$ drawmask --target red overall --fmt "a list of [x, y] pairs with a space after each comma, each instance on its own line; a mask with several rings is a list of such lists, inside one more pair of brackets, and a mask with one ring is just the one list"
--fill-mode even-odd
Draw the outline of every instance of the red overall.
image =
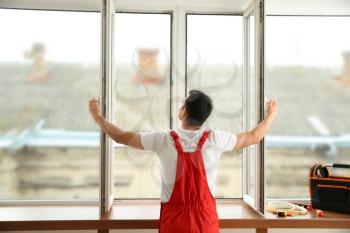
[[178, 154], [176, 176], [173, 191], [169, 201], [165, 203], [161, 203], [161, 207], [159, 229], [159, 233], [219, 233], [219, 225], [215, 199], [211, 193], [207, 182], [205, 169], [201, 151], [204, 144], [210, 132], [205, 131], [199, 141], [195, 152], [184, 152], [179, 140], [179, 138], [175, 131], [171, 131], [171, 135], [175, 143]]

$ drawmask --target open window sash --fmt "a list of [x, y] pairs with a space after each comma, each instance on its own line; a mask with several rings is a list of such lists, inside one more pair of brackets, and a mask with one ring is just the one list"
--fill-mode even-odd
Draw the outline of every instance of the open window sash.
[[[256, 126], [264, 117], [264, 23], [265, 19], [264, 0], [252, 0], [251, 4], [246, 9], [243, 16], [244, 40], [244, 95], [245, 106], [244, 117], [244, 127], [246, 131], [250, 130]], [[243, 156], [243, 198], [246, 203], [259, 212], [264, 213], [265, 200], [264, 195], [264, 186], [265, 182], [264, 169], [264, 139], [258, 145], [254, 145], [244, 149]]]
[[[101, 65], [102, 91], [101, 108], [102, 114], [108, 121], [112, 122], [113, 113], [112, 98], [112, 79], [114, 71], [113, 62], [113, 43], [114, 19], [115, 9], [113, 0], [101, 0], [101, 47]], [[113, 142], [106, 134], [101, 131], [100, 143], [101, 149], [100, 164], [100, 180], [101, 178], [100, 187], [100, 214], [101, 216], [110, 211], [111, 210], [114, 198], [114, 179], [113, 181], [114, 149]]]

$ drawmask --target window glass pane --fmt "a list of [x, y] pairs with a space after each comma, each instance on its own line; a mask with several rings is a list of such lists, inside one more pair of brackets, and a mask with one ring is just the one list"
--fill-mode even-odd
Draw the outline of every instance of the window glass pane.
[[[115, 123], [126, 130], [145, 131], [153, 131], [169, 129], [170, 125], [170, 68], [171, 14], [166, 14], [115, 13], [115, 51], [116, 77], [114, 77], [114, 112]], [[115, 168], [116, 174], [115, 184], [116, 198], [151, 198], [160, 197], [160, 182], [159, 161], [154, 153], [135, 150], [128, 148], [117, 148]]]
[[[272, 16], [267, 18], [267, 74], [266, 87], [267, 95], [275, 98], [279, 101], [280, 109], [276, 121], [273, 125], [267, 139], [267, 197], [309, 197], [308, 184], [308, 177], [311, 166], [318, 163], [350, 163], [349, 150], [350, 118], [350, 33], [348, 29], [350, 25], [350, 17], [332, 17]], [[346, 174], [346, 170], [339, 170], [338, 174]]]
[[[242, 78], [242, 16], [218, 15], [187, 15], [187, 90], [196, 89], [204, 91], [213, 99], [214, 105], [213, 113], [208, 120], [205, 127], [215, 130], [221, 130], [234, 133], [238, 133], [242, 131], [242, 105], [243, 101]], [[242, 156], [241, 152], [230, 152], [223, 154], [220, 160], [216, 189], [216, 197], [221, 198], [242, 197]]]
[[[248, 100], [249, 98], [248, 128], [251, 130], [256, 126], [257, 122], [257, 84], [255, 68], [255, 52], [256, 48], [255, 43], [255, 20], [254, 11], [248, 16], [248, 29], [249, 33], [248, 38], [249, 44], [248, 48], [249, 54], [249, 81]], [[251, 145], [247, 150], [249, 158], [248, 157], [249, 165], [249, 174], [248, 181], [249, 185], [248, 194], [254, 198], [255, 196], [255, 189], [256, 163], [257, 149], [257, 145]]]
[[1, 31], [0, 44], [0, 103], [1, 107], [0, 124], [0, 199], [61, 199], [98, 198], [99, 188], [99, 135], [96, 127], [88, 112], [87, 104], [90, 96], [100, 96], [100, 13], [21, 10], [10, 10], [0, 9], [0, 27]]

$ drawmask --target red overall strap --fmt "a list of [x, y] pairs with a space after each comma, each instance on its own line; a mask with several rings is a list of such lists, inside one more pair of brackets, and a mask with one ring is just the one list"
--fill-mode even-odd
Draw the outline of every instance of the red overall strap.
[[[177, 134], [173, 129], [170, 133], [175, 143], [175, 146], [178, 152], [184, 152], [181, 144], [179, 140], [179, 136]], [[207, 139], [209, 135], [209, 131], [204, 131], [199, 141], [198, 142], [196, 152], [197, 152], [201, 151], [203, 146]]]
[[198, 143], [197, 147], [196, 152], [200, 152], [201, 151], [203, 146], [207, 139], [209, 135], [209, 131], [204, 131], [204, 132], [201, 137]]
[[175, 131], [173, 129], [170, 133], [170, 134], [172, 137], [175, 143], [175, 146], [177, 150], [179, 153], [183, 153], [183, 149], [182, 146], [179, 141], [179, 137]]

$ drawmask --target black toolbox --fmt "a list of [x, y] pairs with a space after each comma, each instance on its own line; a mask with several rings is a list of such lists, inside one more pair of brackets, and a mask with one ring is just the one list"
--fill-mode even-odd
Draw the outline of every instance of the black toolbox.
[[350, 177], [344, 176], [338, 176], [333, 173], [334, 168], [343, 168], [350, 169], [350, 165], [346, 164], [331, 164], [321, 165], [319, 164], [312, 167], [310, 173], [310, 192], [312, 207], [315, 209], [327, 210], [339, 212], [344, 213], [350, 213]]

